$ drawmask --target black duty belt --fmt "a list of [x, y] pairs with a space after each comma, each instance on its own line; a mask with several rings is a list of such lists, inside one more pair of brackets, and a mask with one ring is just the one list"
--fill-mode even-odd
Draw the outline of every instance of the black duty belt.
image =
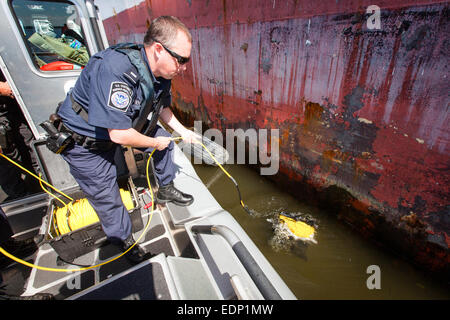
[[72, 135], [73, 140], [74, 139], [75, 143], [91, 151], [107, 151], [111, 149], [115, 146], [115, 143], [109, 140], [98, 139], [78, 134], [67, 127], [61, 122], [59, 130], [62, 132], [66, 132]]

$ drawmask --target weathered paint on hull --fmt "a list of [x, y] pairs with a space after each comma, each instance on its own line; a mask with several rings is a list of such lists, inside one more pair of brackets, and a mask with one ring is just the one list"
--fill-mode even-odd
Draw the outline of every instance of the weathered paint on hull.
[[161, 1], [138, 2], [122, 11], [118, 10], [104, 20], [110, 42], [141, 41], [150, 21], [155, 17], [168, 14], [177, 16], [189, 27], [193, 37], [192, 62], [184, 75], [172, 82], [175, 106], [186, 120], [201, 119], [207, 126], [221, 129], [232, 128], [280, 128], [280, 173], [272, 178], [281, 183], [295, 187], [297, 195], [331, 205], [337, 214], [364, 235], [377, 239], [400, 251], [420, 265], [437, 273], [449, 276], [450, 254], [449, 171], [450, 166], [448, 72], [449, 40], [448, 1], [377, 1], [381, 10], [381, 30], [368, 30], [366, 9], [373, 1], [232, 1]]

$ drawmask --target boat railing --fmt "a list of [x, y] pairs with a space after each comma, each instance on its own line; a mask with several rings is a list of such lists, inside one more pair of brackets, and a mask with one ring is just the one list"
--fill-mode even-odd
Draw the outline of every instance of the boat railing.
[[222, 236], [227, 241], [246, 270], [265, 299], [272, 300], [281, 300], [282, 298], [256, 262], [255, 260], [242, 242], [234, 232], [229, 228], [223, 225], [196, 225], [191, 228], [192, 233], [211, 234], [216, 234]]

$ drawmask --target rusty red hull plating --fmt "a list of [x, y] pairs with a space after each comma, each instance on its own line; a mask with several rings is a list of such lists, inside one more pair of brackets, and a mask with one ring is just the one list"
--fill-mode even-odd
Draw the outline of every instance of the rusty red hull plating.
[[160, 15], [176, 15], [187, 25], [193, 36], [192, 62], [184, 75], [173, 81], [174, 105], [186, 120], [201, 120], [210, 128], [255, 128], [280, 129], [280, 173], [272, 178], [282, 184], [295, 187], [299, 196], [332, 206], [338, 215], [365, 236], [376, 239], [401, 252], [429, 270], [448, 275], [450, 262], [449, 143], [449, 101], [448, 70], [449, 42], [448, 3], [436, 1], [379, 1], [381, 27], [377, 30], [368, 30], [366, 9], [373, 1], [221, 1], [145, 1], [104, 20], [109, 42], [141, 41], [151, 20]]

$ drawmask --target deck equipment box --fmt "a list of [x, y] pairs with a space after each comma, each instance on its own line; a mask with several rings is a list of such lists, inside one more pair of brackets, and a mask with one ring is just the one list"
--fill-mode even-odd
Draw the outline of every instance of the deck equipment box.
[[[106, 243], [107, 238], [101, 226], [100, 222], [93, 223], [63, 234], [59, 233], [54, 213], [55, 209], [63, 207], [63, 203], [51, 197], [47, 213], [43, 219], [42, 226], [40, 231], [41, 237], [41, 244], [45, 243], [49, 243], [63, 261], [71, 262], [78, 257], [92, 251]], [[70, 173], [68, 164], [64, 161], [60, 155], [53, 153], [46, 148], [45, 141], [36, 141], [33, 145], [42, 174], [49, 183], [75, 200], [83, 199], [85, 196]], [[141, 214], [141, 205], [137, 191], [132, 178], [128, 176], [128, 172], [125, 160], [120, 148], [117, 148], [118, 151], [115, 158], [119, 178], [117, 181], [120, 188], [130, 192], [133, 207], [129, 212], [132, 223], [133, 233], [143, 229], [143, 222]], [[52, 193], [67, 204], [70, 200], [65, 197], [55, 192]]]

